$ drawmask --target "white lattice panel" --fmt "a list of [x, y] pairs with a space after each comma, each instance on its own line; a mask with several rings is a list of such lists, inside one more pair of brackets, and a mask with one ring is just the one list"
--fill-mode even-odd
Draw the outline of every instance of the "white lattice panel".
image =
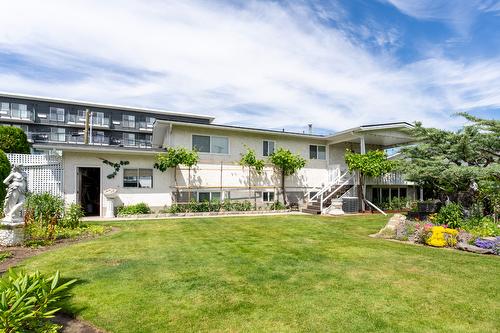
[[6, 154], [11, 164], [21, 164], [28, 177], [27, 179], [28, 191], [34, 193], [42, 193], [47, 192], [59, 197], [63, 197], [63, 165], [61, 157], [52, 155], [13, 154]]

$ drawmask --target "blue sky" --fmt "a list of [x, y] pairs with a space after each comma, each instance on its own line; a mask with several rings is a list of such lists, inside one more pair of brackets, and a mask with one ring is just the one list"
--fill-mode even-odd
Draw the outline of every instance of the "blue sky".
[[363, 124], [397, 121], [422, 121], [429, 126], [453, 128], [464, 122], [453, 113], [465, 111], [484, 117], [500, 118], [500, 0], [387, 0], [301, 1], [150, 1], [130, 0], [20, 1], [4, 2], [0, 16], [0, 91], [157, 108], [214, 115], [218, 123], [302, 131], [311, 122], [317, 132], [331, 132]]

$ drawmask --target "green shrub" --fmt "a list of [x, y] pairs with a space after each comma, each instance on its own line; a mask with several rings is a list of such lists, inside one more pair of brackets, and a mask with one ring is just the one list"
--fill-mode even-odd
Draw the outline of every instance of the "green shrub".
[[236, 202], [238, 201], [232, 202], [228, 199], [227, 199], [222, 202], [218, 200], [206, 201], [200, 202], [192, 201], [188, 203], [182, 204], [174, 204], [165, 210], [166, 212], [174, 214], [180, 213], [195, 212], [217, 212], [222, 210], [227, 211], [249, 211], [253, 209], [253, 204], [248, 201]]
[[269, 208], [271, 209], [269, 210], [284, 210], [286, 208], [284, 204], [279, 201], [276, 201], [272, 203]]
[[41, 225], [46, 226], [50, 224], [57, 224], [63, 213], [64, 209], [64, 203], [62, 199], [49, 193], [35, 194], [32, 193], [28, 195], [26, 200], [25, 207], [33, 219], [33, 222]]
[[226, 207], [222, 207], [227, 211], [249, 211], [253, 209], [253, 204], [249, 201], [245, 201], [240, 201], [230, 202], [230, 204]]
[[59, 301], [68, 296], [68, 288], [77, 280], [72, 280], [62, 284], [59, 283], [60, 274], [57, 271], [54, 275], [46, 277], [38, 272], [33, 273], [17, 272], [10, 270], [0, 281], [0, 329], [4, 332], [8, 333], [21, 332], [56, 332], [60, 326], [50, 322], [46, 319], [52, 318], [56, 312], [60, 310], [58, 306]]
[[150, 207], [144, 202], [132, 205], [128, 205], [122, 206], [117, 208], [117, 214], [120, 216], [135, 215], [148, 214], [152, 213]]
[[12, 257], [12, 252], [5, 251], [1, 251], [0, 254], [0, 263], [11, 257]]
[[62, 199], [47, 193], [40, 194], [28, 194], [25, 205], [26, 211], [25, 219], [26, 225], [25, 231], [26, 237], [26, 244], [30, 246], [37, 245], [46, 245], [51, 243], [56, 238], [55, 229], [61, 218], [64, 208], [64, 203]]
[[436, 223], [440, 225], [446, 225], [450, 228], [457, 228], [461, 226], [463, 221], [463, 209], [461, 205], [456, 203], [450, 203], [442, 207], [439, 211], [436, 217]]
[[62, 219], [60, 224], [62, 227], [74, 229], [80, 227], [81, 219], [84, 215], [84, 212], [80, 204], [73, 203], [66, 207], [63, 218]]
[[3, 180], [10, 174], [11, 166], [9, 161], [5, 153], [1, 150], [0, 151], [0, 207], [3, 207], [4, 202], [6, 194], [6, 188], [7, 188], [5, 184], [3, 184]]
[[26, 135], [22, 129], [16, 127], [6, 126], [0, 126], [0, 150], [2, 150], [6, 153], [13, 153], [30, 154], [30, 149], [29, 144]]
[[481, 218], [475, 218], [469, 219], [464, 221], [463, 226], [462, 224], [463, 229], [469, 232], [473, 235], [477, 237], [487, 237], [500, 236], [500, 229], [491, 217], [485, 217]]

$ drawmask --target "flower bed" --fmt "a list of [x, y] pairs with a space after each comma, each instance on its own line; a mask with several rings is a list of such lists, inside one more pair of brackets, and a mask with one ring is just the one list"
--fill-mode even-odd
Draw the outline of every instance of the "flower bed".
[[476, 225], [469, 225], [465, 224], [461, 227], [451, 228], [446, 224], [438, 224], [439, 218], [435, 218], [433, 222], [422, 223], [422, 222], [407, 219], [405, 215], [395, 214], [389, 221], [386, 226], [377, 233], [375, 237], [392, 239], [441, 248], [445, 247], [483, 254], [491, 254], [500, 255], [500, 227], [489, 219], [484, 219]]

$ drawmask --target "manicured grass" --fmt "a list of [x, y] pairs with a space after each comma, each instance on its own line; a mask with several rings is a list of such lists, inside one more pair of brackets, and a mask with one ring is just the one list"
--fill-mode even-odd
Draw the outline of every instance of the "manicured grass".
[[494, 332], [500, 329], [500, 258], [426, 247], [415, 246], [367, 237], [382, 226], [388, 219], [381, 216], [356, 216], [336, 218], [291, 215], [287, 216], [183, 219], [160, 221], [142, 221], [114, 223], [122, 228], [120, 232], [97, 240], [73, 245], [43, 254], [25, 261], [25, 269], [52, 272], [58, 269], [68, 278], [77, 278], [80, 282], [73, 290], [74, 295], [66, 308], [110, 332], [178, 332], [206, 331], [227, 332], [471, 332]]

